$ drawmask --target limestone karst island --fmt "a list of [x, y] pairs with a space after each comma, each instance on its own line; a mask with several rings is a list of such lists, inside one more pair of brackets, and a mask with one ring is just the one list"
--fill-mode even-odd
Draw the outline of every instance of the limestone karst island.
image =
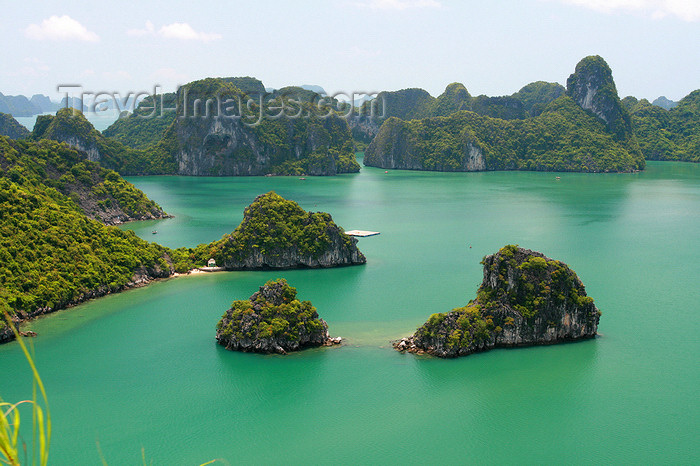
[[547, 257], [540, 253], [508, 244], [496, 253], [485, 257], [482, 262], [484, 267], [483, 281], [477, 292], [477, 297], [465, 306], [446, 313], [435, 313], [410, 337], [394, 342], [396, 350], [430, 354], [441, 357], [455, 357], [499, 347], [509, 347], [547, 344], [591, 338], [595, 337], [601, 312], [595, 306], [577, 275], [565, 264]]
[[296, 351], [306, 348], [337, 344], [341, 342], [341, 337], [331, 338], [325, 321], [320, 319], [315, 307], [308, 301], [299, 301], [296, 297], [298, 291], [283, 279], [269, 281], [264, 285], [247, 300], [235, 300], [231, 308], [223, 315], [216, 328], [216, 338], [218, 343], [230, 350], [264, 353], [276, 353], [285, 354], [290, 351]]
[[4, 1], [0, 30], [0, 370], [0, 465], [39, 465], [379, 464], [476, 465], [700, 464], [698, 386], [700, 275], [700, 0], [528, 0], [501, 2], [422, 0], [137, 2], [120, 3]]

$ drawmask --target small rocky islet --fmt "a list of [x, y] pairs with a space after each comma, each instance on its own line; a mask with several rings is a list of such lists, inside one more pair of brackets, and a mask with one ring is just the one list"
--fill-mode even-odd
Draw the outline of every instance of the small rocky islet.
[[340, 266], [365, 264], [367, 260], [357, 247], [357, 239], [346, 234], [333, 220], [329, 213], [306, 211], [295, 202], [284, 198], [273, 191], [258, 196], [244, 211], [244, 217], [240, 225], [230, 234], [226, 235], [220, 240], [207, 246], [209, 253], [225, 270], [252, 270], [306, 268], [324, 268]]
[[459, 357], [494, 348], [539, 345], [593, 338], [597, 335], [600, 312], [586, 293], [584, 285], [573, 270], [563, 263], [549, 258], [540, 253], [509, 244], [497, 252], [484, 258], [484, 277], [476, 298], [463, 307], [444, 313], [433, 314], [412, 336], [393, 342], [394, 349], [420, 354], [424, 353], [443, 358]]
[[296, 288], [289, 285], [285, 279], [278, 279], [267, 282], [247, 300], [237, 300], [233, 302], [231, 308], [226, 311], [217, 325], [216, 338], [218, 342], [229, 350], [247, 352], [285, 354], [289, 352], [313, 347], [328, 346], [341, 343], [341, 337], [331, 338], [325, 321], [319, 317], [316, 309], [310, 301], [298, 301]]

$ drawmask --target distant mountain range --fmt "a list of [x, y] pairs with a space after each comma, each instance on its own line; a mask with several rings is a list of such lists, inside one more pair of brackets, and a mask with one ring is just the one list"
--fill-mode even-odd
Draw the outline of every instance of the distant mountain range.
[[129, 109], [133, 110], [134, 106], [134, 96], [130, 97], [124, 102], [115, 102], [114, 99], [109, 100], [105, 97], [100, 98], [96, 103], [93, 101], [84, 101], [77, 97], [65, 97], [59, 102], [52, 101], [48, 96], [41, 94], [36, 94], [29, 98], [23, 95], [11, 96], [0, 93], [0, 113], [11, 115], [14, 117], [30, 117], [36, 115], [47, 113], [53, 113], [62, 108], [69, 107], [77, 109], [84, 112], [91, 111], [101, 111], [118, 109], [120, 110]]
[[47, 96], [38, 94], [31, 97], [30, 99], [23, 95], [11, 96], [0, 93], [0, 113], [10, 114], [15, 117], [28, 117], [39, 114], [49, 112], [54, 112], [58, 110], [59, 104], [52, 101]]

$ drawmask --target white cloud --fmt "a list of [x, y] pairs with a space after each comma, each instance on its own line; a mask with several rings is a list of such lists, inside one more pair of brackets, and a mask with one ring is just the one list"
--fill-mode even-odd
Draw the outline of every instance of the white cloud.
[[563, 3], [576, 5], [607, 13], [612, 13], [617, 11], [642, 13], [656, 19], [672, 16], [691, 22], [700, 20], [700, 1], [696, 0], [554, 0]]
[[30, 38], [36, 40], [77, 40], [91, 42], [98, 42], [99, 38], [96, 33], [88, 30], [81, 24], [67, 15], [59, 16], [54, 15], [49, 18], [42, 21], [41, 24], [30, 24], [25, 30], [25, 35]]
[[356, 3], [357, 6], [374, 10], [403, 10], [419, 8], [438, 8], [442, 6], [438, 0], [367, 0]]
[[151, 36], [158, 36], [169, 39], [191, 40], [208, 42], [222, 39], [222, 35], [214, 33], [198, 32], [193, 29], [188, 23], [174, 23], [160, 27], [157, 31], [154, 25], [150, 20], [145, 23], [144, 29], [131, 29], [127, 31], [127, 35], [137, 37], [150, 35]]
[[204, 42], [208, 42], [223, 39], [220, 34], [213, 33], [197, 32], [187, 23], [171, 23], [173, 24], [163, 26], [159, 29], [158, 34], [166, 38], [170, 38], [186, 40], [196, 40]]

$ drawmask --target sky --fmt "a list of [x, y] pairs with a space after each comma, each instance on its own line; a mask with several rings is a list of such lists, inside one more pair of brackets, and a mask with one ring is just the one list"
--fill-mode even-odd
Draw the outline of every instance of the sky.
[[579, 60], [588, 55], [601, 55], [610, 65], [620, 95], [652, 99], [662, 95], [677, 101], [700, 86], [700, 0], [412, 0], [190, 1], [21, 0], [4, 2], [0, 25], [0, 92], [9, 95], [42, 93], [59, 100], [58, 85], [77, 85], [82, 92], [107, 93], [152, 92], [156, 84], [166, 92], [195, 79], [220, 76], [255, 76], [268, 87], [309, 84], [321, 85], [330, 93], [372, 92], [420, 87], [437, 97], [450, 82], [463, 82], [472, 95], [510, 95], [529, 82], [541, 80], [564, 84]]

